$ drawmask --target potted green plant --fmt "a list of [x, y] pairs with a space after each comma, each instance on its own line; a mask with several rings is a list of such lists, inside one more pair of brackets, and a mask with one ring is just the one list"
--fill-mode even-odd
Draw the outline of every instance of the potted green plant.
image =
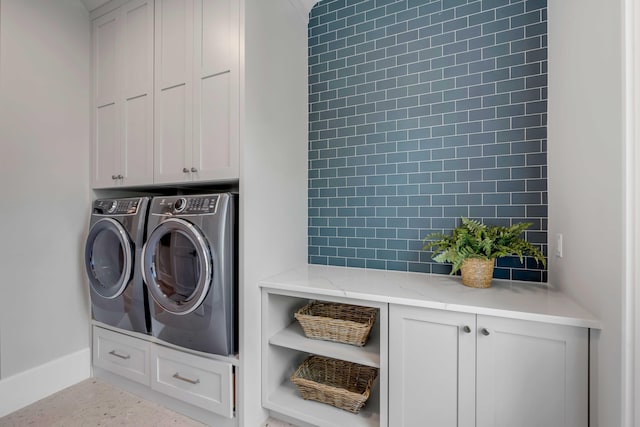
[[425, 245], [422, 250], [428, 250], [435, 247], [432, 258], [436, 261], [452, 263], [451, 275], [461, 269], [462, 283], [467, 286], [478, 288], [490, 288], [496, 258], [511, 255], [518, 256], [522, 263], [524, 255], [528, 255], [546, 267], [546, 259], [540, 250], [525, 240], [521, 236], [524, 230], [531, 226], [531, 223], [519, 223], [509, 227], [497, 226], [488, 226], [477, 221], [462, 217], [460, 226], [456, 227], [450, 235], [439, 233], [431, 233], [424, 238]]

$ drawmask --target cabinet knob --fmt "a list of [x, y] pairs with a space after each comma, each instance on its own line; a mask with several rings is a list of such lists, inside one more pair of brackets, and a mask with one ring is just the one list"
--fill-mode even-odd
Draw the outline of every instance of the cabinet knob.
[[482, 335], [486, 336], [490, 335], [490, 333], [488, 329], [484, 328], [482, 328], [481, 331]]
[[188, 168], [184, 167], [182, 171], [184, 172], [182, 173], [189, 173], [190, 171]]
[[190, 171], [194, 173], [196, 173], [198, 171], [197, 168], [193, 167], [191, 167]]
[[112, 180], [115, 180], [119, 178], [115, 175], [112, 175], [111, 179], [112, 177]]
[[122, 174], [121, 176], [120, 173], [117, 177], [117, 179], [123, 179], [124, 178]]
[[471, 332], [471, 328], [467, 325], [463, 326], [462, 330], [466, 333], [470, 333]]

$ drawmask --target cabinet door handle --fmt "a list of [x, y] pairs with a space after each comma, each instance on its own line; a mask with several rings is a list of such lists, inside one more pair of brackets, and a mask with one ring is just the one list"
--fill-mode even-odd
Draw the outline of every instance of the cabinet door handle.
[[462, 329], [465, 333], [469, 333], [471, 332], [471, 328], [467, 325], [464, 325]]
[[188, 168], [184, 167], [182, 171], [184, 172], [182, 173], [189, 173], [190, 171]]
[[129, 355], [123, 355], [116, 352], [116, 350], [113, 350], [109, 352], [109, 354], [124, 360], [130, 359], [131, 356]]
[[173, 375], [173, 378], [195, 385], [200, 383], [199, 379], [197, 379], [193, 380], [182, 376], [177, 372]]
[[194, 173], [198, 172], [197, 168], [193, 167], [192, 166], [190, 170], [193, 174]]
[[489, 330], [485, 328], [482, 328], [480, 332], [485, 336], [489, 336], [490, 334]]
[[120, 173], [117, 177], [117, 179], [123, 179], [124, 178], [122, 174], [121, 176]]
[[114, 180], [118, 179], [118, 175], [117, 177], [115, 174], [111, 176], [112, 180]]

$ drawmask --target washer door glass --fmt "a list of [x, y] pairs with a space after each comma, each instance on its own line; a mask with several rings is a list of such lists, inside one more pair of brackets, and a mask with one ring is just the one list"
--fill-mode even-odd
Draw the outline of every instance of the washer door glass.
[[188, 314], [195, 310], [199, 307], [206, 296], [210, 286], [213, 268], [211, 254], [202, 233], [191, 223], [182, 219], [170, 218], [156, 227], [150, 235], [143, 249], [143, 276], [149, 292], [157, 304], [167, 311], [176, 314]]
[[91, 286], [97, 294], [108, 299], [116, 298], [123, 292], [131, 278], [133, 262], [132, 257], [132, 243], [126, 231], [119, 222], [111, 218], [104, 218], [96, 222], [91, 228], [88, 235], [85, 248], [85, 267]]

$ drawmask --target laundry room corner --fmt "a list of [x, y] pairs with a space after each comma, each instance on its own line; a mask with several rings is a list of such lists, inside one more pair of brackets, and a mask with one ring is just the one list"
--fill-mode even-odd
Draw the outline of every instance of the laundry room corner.
[[0, 176], [3, 182], [1, 235], [6, 243], [0, 251], [2, 262], [0, 289], [6, 300], [0, 313], [0, 398], [0, 416], [51, 393], [88, 377], [90, 370], [89, 345], [89, 300], [80, 255], [87, 221], [86, 208], [90, 201], [88, 156], [90, 128], [90, 65], [86, 59], [90, 54], [90, 27], [87, 10], [79, 0], [66, 0], [62, 2], [3, 0], [0, 6], [0, 138]]

